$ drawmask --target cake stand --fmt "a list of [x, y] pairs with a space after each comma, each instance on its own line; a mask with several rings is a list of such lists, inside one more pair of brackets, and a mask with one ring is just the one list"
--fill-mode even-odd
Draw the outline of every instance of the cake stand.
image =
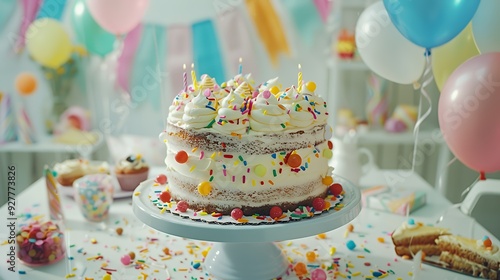
[[158, 231], [181, 237], [215, 242], [205, 259], [204, 264], [206, 270], [216, 278], [225, 280], [236, 279], [273, 279], [285, 273], [288, 267], [288, 263], [283, 253], [273, 242], [306, 237], [333, 230], [346, 224], [355, 218], [361, 210], [361, 192], [352, 183], [336, 175], [336, 182], [341, 183], [345, 192], [343, 202], [344, 206], [341, 210], [325, 212], [310, 218], [282, 223], [256, 225], [234, 224], [226, 225], [202, 222], [180, 217], [168, 212], [161, 214], [159, 210], [149, 199], [151, 184], [141, 184], [136, 190], [139, 194], [133, 196], [133, 212], [142, 222]]

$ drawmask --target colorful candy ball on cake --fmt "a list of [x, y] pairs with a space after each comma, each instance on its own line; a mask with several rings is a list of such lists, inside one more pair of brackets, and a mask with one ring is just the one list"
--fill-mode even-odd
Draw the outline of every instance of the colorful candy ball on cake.
[[270, 216], [271, 218], [276, 219], [282, 216], [283, 212], [281, 208], [278, 206], [273, 206], [270, 210]]
[[231, 211], [231, 216], [234, 220], [238, 220], [242, 218], [243, 216], [243, 212], [240, 208], [236, 208]]
[[333, 183], [335, 184], [332, 184], [329, 188], [331, 194], [335, 196], [337, 196], [341, 194], [343, 190], [343, 189], [342, 185], [338, 183]]
[[189, 206], [187, 202], [182, 200], [178, 202], [177, 203], [177, 209], [178, 211], [183, 213], [186, 212]]
[[160, 174], [156, 177], [155, 181], [159, 184], [164, 185], [162, 184], [166, 184], [167, 180], [167, 179], [166, 175], [162, 174]]

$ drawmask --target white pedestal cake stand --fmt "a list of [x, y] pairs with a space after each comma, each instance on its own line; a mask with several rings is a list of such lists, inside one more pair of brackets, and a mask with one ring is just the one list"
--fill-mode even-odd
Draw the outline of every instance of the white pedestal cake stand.
[[216, 278], [225, 280], [236, 279], [272, 279], [284, 274], [288, 267], [287, 260], [279, 248], [272, 242], [306, 237], [333, 230], [346, 224], [355, 218], [361, 210], [361, 195], [359, 189], [345, 179], [335, 176], [336, 181], [341, 183], [345, 192], [343, 201], [344, 207], [339, 211], [332, 210], [310, 218], [284, 223], [253, 225], [237, 224], [224, 225], [195, 221], [166, 212], [162, 214], [149, 198], [151, 185], [145, 184], [140, 185], [135, 191], [141, 193], [133, 198], [133, 210], [136, 216], [147, 225], [159, 231], [181, 237], [200, 240], [216, 242], [208, 254], [204, 262], [205, 269]]

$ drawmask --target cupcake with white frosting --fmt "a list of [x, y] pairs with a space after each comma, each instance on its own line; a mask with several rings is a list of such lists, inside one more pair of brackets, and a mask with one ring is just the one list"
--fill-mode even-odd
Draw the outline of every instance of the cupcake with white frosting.
[[133, 191], [139, 184], [147, 179], [149, 174], [149, 166], [143, 159], [141, 154], [134, 154], [136, 155], [131, 155], [122, 160], [118, 161], [115, 167], [115, 173], [121, 189], [124, 191]]

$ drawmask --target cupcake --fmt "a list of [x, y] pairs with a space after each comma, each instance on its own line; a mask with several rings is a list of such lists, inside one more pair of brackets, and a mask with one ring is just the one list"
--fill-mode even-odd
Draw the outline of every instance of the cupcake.
[[120, 160], [117, 164], [115, 168], [115, 173], [121, 189], [124, 191], [132, 191], [142, 182], [148, 178], [149, 171], [149, 167], [140, 154], [135, 155], [131, 155], [124, 159]]
[[56, 178], [59, 184], [65, 187], [71, 187], [74, 181], [79, 178], [83, 177], [84, 175], [102, 173], [109, 174], [109, 165], [105, 162], [90, 162], [84, 159], [71, 159], [57, 164], [53, 167], [57, 174]]

